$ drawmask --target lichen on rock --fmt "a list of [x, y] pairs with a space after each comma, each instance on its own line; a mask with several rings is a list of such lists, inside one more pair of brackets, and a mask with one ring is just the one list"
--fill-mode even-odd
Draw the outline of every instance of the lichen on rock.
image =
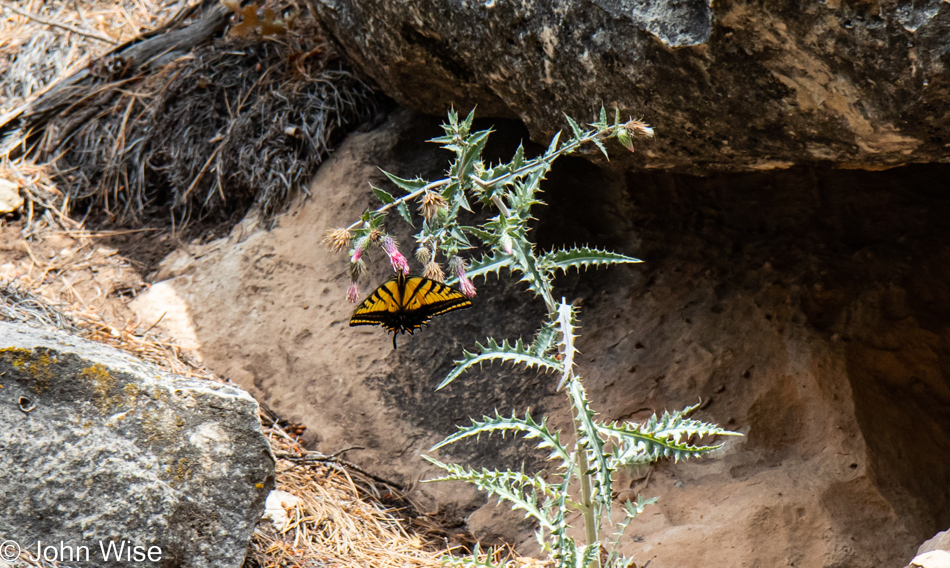
[[[93, 558], [100, 553], [98, 542], [126, 541], [132, 545], [159, 549], [164, 566], [241, 566], [252, 530], [263, 512], [266, 495], [274, 486], [274, 459], [261, 429], [257, 403], [247, 393], [233, 386], [172, 376], [116, 350], [64, 334], [16, 324], [0, 323], [0, 487], [4, 488], [0, 504], [0, 536], [29, 549], [39, 542], [88, 547]], [[109, 565], [132, 566], [141, 563], [109, 561]]]

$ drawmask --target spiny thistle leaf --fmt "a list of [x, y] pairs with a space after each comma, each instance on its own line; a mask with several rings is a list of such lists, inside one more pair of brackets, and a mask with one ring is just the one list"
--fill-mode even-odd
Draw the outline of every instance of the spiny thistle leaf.
[[[512, 262], [511, 257], [502, 254], [496, 251], [483, 256], [479, 259], [470, 262], [466, 273], [469, 278], [474, 280], [474, 277], [481, 276], [487, 280], [488, 275], [494, 273], [500, 277], [500, 270], [503, 268], [511, 268]], [[458, 281], [457, 276], [447, 280], [446, 284], [452, 285]]]
[[488, 338], [486, 346], [476, 342], [476, 353], [463, 350], [463, 359], [456, 361], [454, 367], [442, 382], [435, 390], [440, 390], [473, 366], [498, 360], [503, 363], [507, 361], [524, 364], [528, 368], [539, 367], [545, 371], [561, 371], [561, 366], [556, 359], [538, 355], [531, 349], [525, 347], [520, 338], [513, 345], [506, 339], [500, 345], [492, 338]]
[[414, 227], [409, 209], [405, 201], [401, 201], [397, 204], [396, 208], [400, 216], [405, 220], [407, 224]]
[[616, 548], [620, 543], [622, 537], [627, 528], [635, 517], [643, 512], [646, 506], [654, 504], [659, 500], [656, 498], [644, 499], [642, 495], [638, 495], [635, 503], [629, 500], [624, 502], [625, 516], [623, 520], [619, 522], [615, 531], [610, 540], [610, 548]]
[[544, 323], [540, 330], [537, 333], [534, 341], [532, 347], [535, 353], [540, 356], [547, 354], [555, 345], [557, 337], [557, 331], [556, 322], [549, 321]]
[[472, 174], [475, 164], [479, 159], [489, 136], [493, 132], [490, 130], [483, 130], [476, 133], [467, 138], [464, 150], [459, 154], [458, 177], [460, 183], [464, 183], [463, 180], [467, 180]]
[[383, 170], [379, 170], [387, 176], [390, 181], [408, 193], [411, 193], [424, 187], [428, 184], [426, 181], [419, 178], [411, 180], [404, 179]]
[[463, 557], [458, 557], [446, 554], [440, 558], [441, 564], [453, 568], [504, 568], [513, 567], [517, 565], [514, 561], [505, 560], [500, 558], [495, 562], [496, 550], [489, 549], [483, 553], [477, 541], [473, 548], [471, 555]]
[[524, 163], [524, 150], [523, 145], [519, 144], [519, 146], [514, 155], [511, 162], [511, 167], [512, 171], [516, 170], [522, 167]]
[[592, 487], [592, 498], [606, 507], [610, 506], [612, 495], [612, 477], [614, 469], [604, 451], [604, 441], [600, 438], [599, 425], [595, 420], [595, 414], [590, 407], [586, 392], [580, 380], [575, 378], [568, 383], [568, 389], [570, 393], [575, 413], [575, 419], [581, 439], [577, 441], [580, 447], [581, 443], [593, 459], [592, 465], [595, 476], [596, 482]]
[[482, 229], [478, 227], [462, 225], [461, 224], [460, 228], [467, 233], [485, 242], [490, 242], [495, 239], [494, 235], [490, 232]]
[[573, 307], [562, 298], [557, 310], [557, 324], [558, 330], [561, 336], [560, 347], [560, 359], [562, 367], [562, 377], [557, 387], [559, 391], [570, 379], [573, 371], [574, 361], [576, 350], [574, 346], [574, 312]]
[[671, 413], [666, 411], [658, 420], [655, 413], [647, 422], [652, 433], [679, 437], [696, 435], [701, 437], [715, 435], [741, 436], [741, 433], [726, 430], [715, 424], [702, 422], [688, 417], [688, 415], [698, 408], [701, 404], [697, 403], [682, 410]]
[[551, 307], [555, 305], [551, 292], [550, 284], [537, 266], [537, 259], [532, 250], [530, 243], [515, 242], [513, 245], [513, 256], [516, 266], [523, 274], [521, 280], [528, 284], [529, 288], [544, 299], [547, 306]]
[[473, 484], [480, 489], [496, 496], [501, 500], [508, 501], [515, 510], [519, 509], [525, 511], [525, 516], [535, 519], [542, 526], [548, 530], [556, 528], [538, 506], [539, 490], [536, 484], [548, 487], [544, 480], [536, 476], [528, 476], [522, 472], [489, 470], [484, 468], [479, 471], [462, 467], [455, 464], [446, 464], [428, 456], [422, 455], [425, 460], [448, 472], [448, 474], [437, 478], [423, 480], [423, 482], [454, 481], [462, 481]]
[[574, 136], [578, 140], [584, 137], [584, 135], [582, 131], [575, 121], [569, 116], [565, 114], [565, 117], [568, 122]]
[[603, 144], [599, 139], [593, 138], [592, 141], [595, 145], [602, 153], [609, 162], [609, 156], [607, 150]]
[[394, 203], [395, 199], [389, 192], [375, 186], [371, 185], [372, 190], [379, 200], [386, 204]]
[[641, 263], [640, 259], [608, 251], [583, 246], [551, 251], [542, 255], [538, 261], [539, 266], [550, 272], [559, 269], [566, 273], [570, 268], [585, 269], [592, 266], [596, 267], [606, 265], [629, 263]]
[[466, 117], [463, 122], [459, 127], [459, 133], [463, 136], [467, 136], [471, 128], [474, 119], [475, 113], [474, 107]]
[[546, 152], [545, 151], [545, 156], [550, 156], [556, 153], [558, 149], [559, 139], [560, 139], [561, 131], [557, 131], [552, 139]]
[[571, 463], [571, 457], [565, 446], [561, 443], [558, 432], [552, 432], [548, 429], [545, 418], [539, 423], [535, 422], [527, 412], [524, 419], [517, 417], [513, 412], [510, 418], [503, 416], [496, 411], [495, 417], [483, 416], [483, 421], [472, 420], [472, 424], [468, 426], [460, 426], [458, 432], [446, 438], [430, 449], [432, 451], [472, 436], [478, 438], [482, 434], [490, 435], [495, 432], [499, 432], [503, 434], [508, 431], [521, 432], [525, 439], [538, 439], [537, 448], [551, 451], [549, 459], [559, 458], [562, 462], [561, 467], [569, 467]]
[[686, 414], [697, 407], [693, 406], [684, 411], [671, 413], [665, 412], [659, 420], [655, 414], [644, 424], [623, 423], [598, 424], [598, 429], [603, 435], [619, 440], [619, 447], [615, 454], [616, 464], [641, 463], [671, 456], [675, 461], [705, 454], [717, 449], [723, 445], [703, 446], [689, 444], [688, 439], [693, 436], [702, 437], [714, 435], [742, 435], [738, 433], [725, 430], [715, 425], [687, 418]]

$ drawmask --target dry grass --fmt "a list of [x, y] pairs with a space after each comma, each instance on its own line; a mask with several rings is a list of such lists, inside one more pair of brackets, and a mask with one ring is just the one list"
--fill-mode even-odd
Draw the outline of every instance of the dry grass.
[[[9, 69], [0, 80], [0, 109], [17, 118], [0, 122], [7, 132], [1, 152], [53, 166], [49, 174], [62, 185], [62, 198], [53, 205], [60, 210], [92, 206], [113, 221], [135, 226], [144, 219], [160, 219], [178, 224], [201, 219], [226, 220], [257, 205], [267, 220], [284, 208], [294, 197], [306, 193], [307, 182], [346, 128], [364, 121], [376, 113], [373, 90], [347, 71], [322, 37], [303, 0], [262, 0], [257, 3], [293, 16], [291, 27], [275, 35], [249, 34], [219, 37], [219, 27], [200, 25], [227, 11], [214, 0], [174, 1], [148, 5], [142, 0], [104, 0], [91, 4], [99, 9], [95, 21], [77, 11], [60, 13], [40, 3], [33, 14], [0, 0], [3, 17], [0, 29], [0, 65]], [[170, 48], [141, 62], [125, 58], [144, 43], [117, 46], [96, 37], [115, 38], [116, 44], [174, 15], [175, 31], [203, 29], [194, 49]]]
[[[375, 484], [360, 473], [351, 471], [332, 459], [316, 463], [304, 463], [288, 458], [303, 457], [308, 453], [278, 426], [266, 429], [272, 447], [279, 456], [277, 467], [277, 488], [298, 498], [286, 510], [288, 521], [284, 527], [275, 527], [271, 521], [263, 521], [254, 535], [248, 565], [268, 568], [282, 566], [364, 566], [369, 568], [410, 567], [440, 567], [441, 552], [417, 534], [410, 535], [399, 520], [399, 514], [389, 510], [370, 496], [379, 492]], [[390, 486], [383, 491], [394, 491]]]
[[[135, 37], [143, 30], [154, 28], [196, 0], [75, 0], [70, 2], [35, 0], [0, 0], [0, 124], [4, 117], [44, 91], [52, 84], [67, 77], [118, 45]], [[31, 159], [19, 159], [13, 162], [3, 157], [0, 161], [0, 178], [16, 182], [26, 202], [27, 236], [46, 227], [72, 228], [79, 224], [67, 218], [69, 202], [53, 178], [53, 169], [48, 165], [42, 165]], [[11, 137], [0, 152], [5, 155], [17, 140]]]
[[[25, 0], [0, 0], [0, 78], [0, 117], [18, 107], [56, 81], [65, 77], [116, 46], [137, 36], [143, 30], [154, 28], [196, 0], [77, 0], [73, 1]], [[43, 22], [52, 22], [72, 29], [54, 26]]]
[[[0, 318], [8, 321], [33, 322], [65, 330], [85, 338], [121, 349], [182, 376], [212, 378], [212, 374], [195, 361], [170, 338], [163, 337], [150, 328], [155, 322], [141, 322], [125, 304], [146, 286], [132, 262], [118, 254], [118, 250], [98, 244], [101, 235], [72, 231], [46, 230], [34, 236], [32, 241], [21, 239], [3, 239], [4, 262], [0, 267]], [[13, 226], [3, 229], [8, 235], [16, 230]]]
[[[406, 530], [406, 511], [397, 508], [408, 504], [397, 488], [373, 478], [340, 458], [305, 450], [278, 423], [264, 429], [277, 456], [277, 488], [295, 497], [290, 504], [285, 504], [287, 523], [282, 527], [275, 527], [271, 521], [262, 522], [254, 535], [247, 565], [265, 568], [290, 567], [309, 567], [424, 568], [441, 566], [444, 555], [464, 550], [450, 547], [436, 520], [421, 516], [412, 522], [415, 531]], [[550, 567], [549, 563], [517, 556], [509, 548], [498, 548], [490, 553], [495, 566], [537, 568]], [[264, 417], [264, 424], [271, 423]]]

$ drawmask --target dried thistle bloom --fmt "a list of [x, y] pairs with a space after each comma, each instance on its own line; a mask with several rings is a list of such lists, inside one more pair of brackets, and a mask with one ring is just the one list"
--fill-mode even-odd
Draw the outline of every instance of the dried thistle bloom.
[[460, 256], [453, 256], [449, 262], [449, 268], [457, 277], [459, 281], [459, 290], [468, 297], [471, 298], [476, 295], [476, 290], [471, 280], [467, 277], [465, 265], [465, 261]]
[[338, 228], [328, 231], [325, 235], [323, 241], [331, 252], [338, 252], [348, 247], [351, 237], [350, 232], [345, 228]]
[[381, 246], [387, 255], [395, 272], [403, 272], [404, 274], [408, 274], [410, 269], [407, 260], [398, 249], [398, 246], [396, 242], [392, 237], [387, 236], [382, 239]]
[[425, 265], [423, 274], [426, 278], [442, 283], [445, 278], [444, 273], [440, 266], [437, 262], [430, 262]]
[[436, 192], [429, 190], [427, 190], [423, 196], [419, 208], [424, 217], [428, 220], [431, 220], [439, 211], [448, 207], [448, 203], [442, 195]]
[[374, 228], [368, 233], [367, 237], [372, 244], [378, 244], [382, 238], [384, 238], [385, 234], [381, 228]]
[[428, 247], [424, 246], [420, 246], [415, 253], [416, 258], [422, 265], [428, 264], [432, 260], [432, 256], [431, 252]]
[[625, 129], [631, 136], [638, 136], [646, 138], [653, 138], [655, 133], [653, 128], [646, 123], [640, 120], [631, 120], [624, 124]]
[[360, 297], [360, 291], [358, 281], [353, 280], [347, 291], [346, 295], [347, 299], [350, 303], [355, 303], [359, 301]]

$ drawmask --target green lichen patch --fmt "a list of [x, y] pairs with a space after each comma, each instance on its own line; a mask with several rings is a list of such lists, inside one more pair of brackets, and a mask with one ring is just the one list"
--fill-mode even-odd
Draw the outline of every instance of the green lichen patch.
[[49, 389], [53, 376], [51, 366], [56, 363], [56, 358], [54, 353], [48, 349], [40, 348], [33, 350], [22, 348], [11, 348], [0, 349], [0, 360], [10, 364], [13, 368], [21, 373], [21, 378], [31, 380], [30, 388], [36, 395]]
[[188, 459], [181, 457], [177, 461], [172, 463], [169, 468], [168, 473], [172, 483], [183, 484], [189, 479], [191, 478], [193, 473], [191, 465]]
[[109, 369], [103, 365], [97, 363], [82, 370], [80, 376], [92, 382], [95, 395], [95, 399], [93, 401], [102, 413], [106, 413], [109, 409], [122, 403], [123, 396], [120, 394], [112, 394], [117, 384], [118, 379], [114, 374], [110, 373]]

